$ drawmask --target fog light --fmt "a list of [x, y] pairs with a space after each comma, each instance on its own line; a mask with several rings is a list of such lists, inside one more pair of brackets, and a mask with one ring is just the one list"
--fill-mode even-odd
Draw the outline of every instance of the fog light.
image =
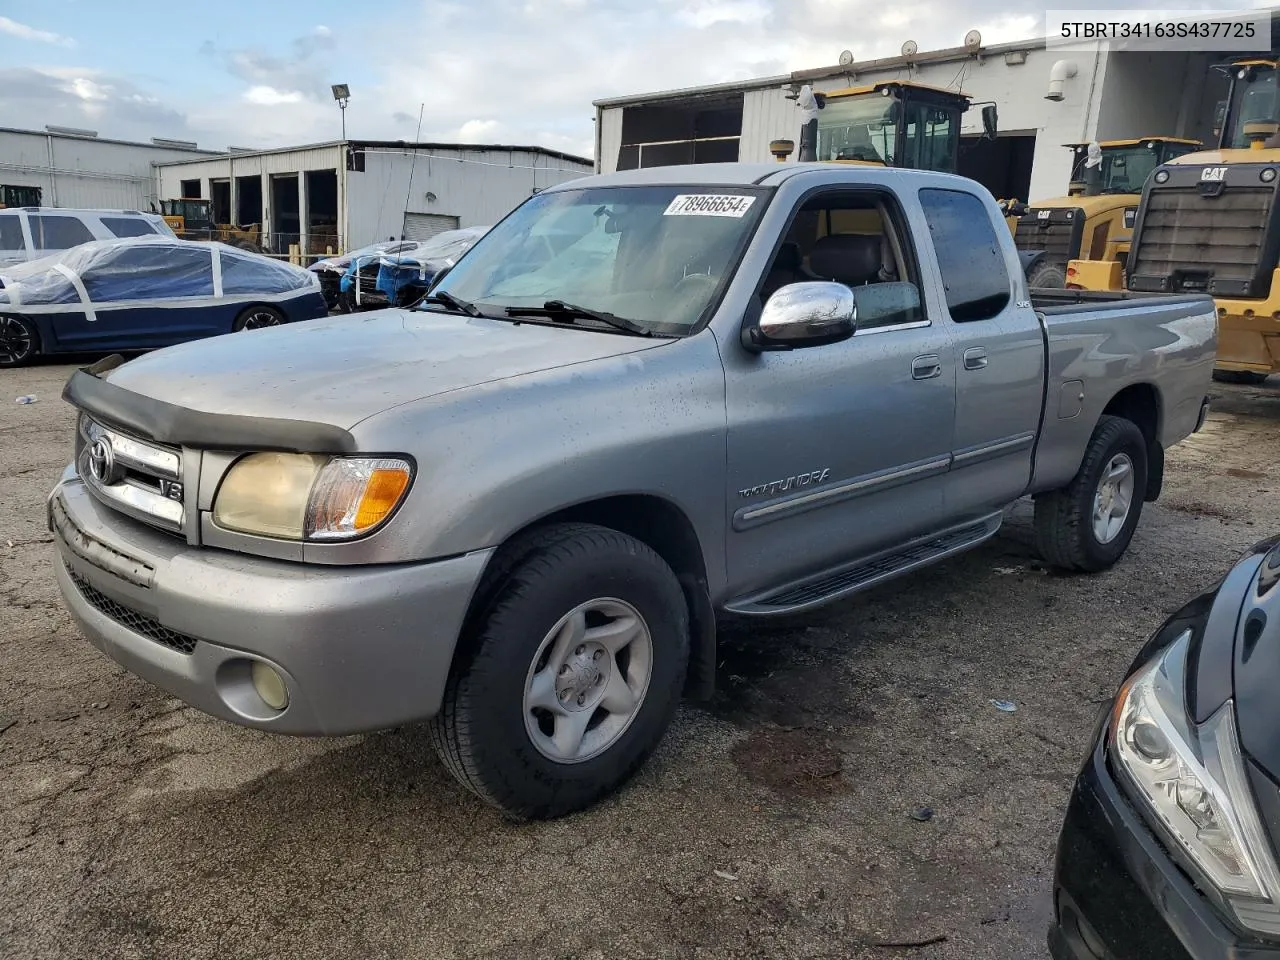
[[251, 670], [252, 681], [255, 691], [268, 706], [278, 711], [282, 711], [287, 707], [289, 700], [287, 688], [281, 675], [267, 664], [259, 661], [254, 661]]

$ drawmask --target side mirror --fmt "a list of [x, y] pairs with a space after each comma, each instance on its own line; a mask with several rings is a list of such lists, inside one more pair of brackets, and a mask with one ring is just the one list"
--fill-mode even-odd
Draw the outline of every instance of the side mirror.
[[829, 344], [845, 340], [854, 334], [856, 327], [856, 308], [854, 294], [850, 288], [839, 283], [816, 281], [790, 284], [777, 290], [764, 305], [757, 323], [747, 330], [748, 345], [759, 350], [791, 349]]
[[984, 135], [988, 139], [993, 139], [997, 136], [998, 119], [997, 108], [994, 103], [983, 106], [981, 113]]

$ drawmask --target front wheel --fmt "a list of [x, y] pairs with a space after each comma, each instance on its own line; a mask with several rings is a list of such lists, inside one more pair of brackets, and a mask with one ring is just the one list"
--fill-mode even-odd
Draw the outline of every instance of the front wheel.
[[552, 527], [495, 558], [477, 597], [485, 605], [462, 642], [439, 715], [432, 721], [432, 740], [444, 765], [464, 786], [514, 819], [545, 819], [564, 815], [593, 805], [629, 779], [660, 742], [678, 704], [688, 661], [690, 620], [681, 587], [668, 565], [648, 546], [615, 530], [587, 525]]
[[1037, 544], [1043, 559], [1062, 569], [1096, 572], [1113, 566], [1126, 550], [1141, 515], [1148, 473], [1146, 441], [1138, 427], [1128, 419], [1103, 415], [1093, 433], [1078, 473], [1065, 488], [1036, 497], [1034, 515]]
[[277, 308], [266, 305], [254, 305], [245, 309], [235, 320], [233, 327], [234, 332], [257, 329], [281, 325], [288, 321], [285, 315]]
[[15, 367], [27, 365], [39, 354], [40, 348], [39, 335], [31, 322], [21, 317], [4, 315], [0, 315], [0, 367]]

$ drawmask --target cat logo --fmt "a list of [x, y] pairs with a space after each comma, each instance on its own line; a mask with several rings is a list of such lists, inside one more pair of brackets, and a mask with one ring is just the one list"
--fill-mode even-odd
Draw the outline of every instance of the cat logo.
[[1207, 167], [1203, 168], [1200, 179], [1201, 182], [1224, 182], [1227, 171], [1227, 167], [1220, 166], [1218, 167]]

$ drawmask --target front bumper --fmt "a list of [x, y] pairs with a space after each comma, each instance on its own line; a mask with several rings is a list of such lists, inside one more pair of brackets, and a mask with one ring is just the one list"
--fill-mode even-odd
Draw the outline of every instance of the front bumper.
[[1213, 905], [1200, 893], [1121, 794], [1108, 769], [1100, 738], [1073, 789], [1059, 844], [1054, 888], [1055, 918], [1049, 934], [1050, 953], [1058, 960], [1279, 960], [1280, 946], [1245, 938], [1232, 929]]
[[[131, 671], [206, 713], [243, 725], [295, 735], [340, 735], [379, 729], [428, 718], [438, 711], [456, 644], [474, 591], [491, 550], [429, 563], [345, 567], [305, 565], [192, 546], [104, 507], [74, 477], [64, 477], [48, 498], [49, 520], [58, 550], [55, 575], [65, 603], [89, 642]], [[284, 679], [290, 701], [283, 711], [272, 711], [254, 691], [250, 671], [254, 660], [267, 662]]]

